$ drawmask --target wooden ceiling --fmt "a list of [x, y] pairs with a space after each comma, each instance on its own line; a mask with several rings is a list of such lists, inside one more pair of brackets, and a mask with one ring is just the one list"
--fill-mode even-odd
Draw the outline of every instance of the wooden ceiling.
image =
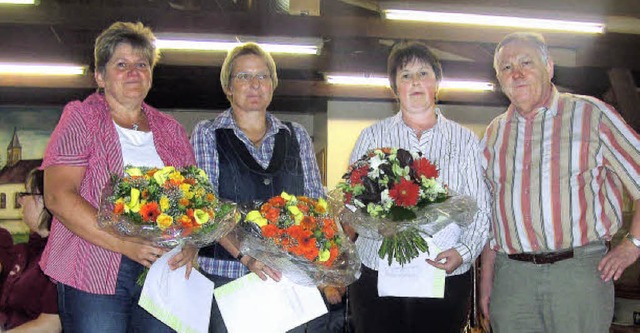
[[[463, 78], [496, 81], [491, 64], [495, 44], [514, 29], [465, 27], [438, 24], [410, 23], [383, 20], [379, 12], [381, 1], [355, 0], [320, 0], [320, 16], [291, 15], [283, 6], [312, 1], [296, 0], [42, 0], [38, 6], [16, 6], [0, 5], [0, 61], [55, 61], [92, 64], [93, 41], [101, 31], [115, 21], [140, 21], [150, 26], [157, 33], [182, 33], [291, 38], [318, 38], [323, 43], [321, 55], [311, 56], [275, 56], [281, 83], [276, 91], [271, 110], [305, 112], [324, 111], [327, 99], [393, 99], [390, 90], [380, 88], [349, 88], [332, 86], [324, 82], [324, 74], [332, 72], [375, 73], [384, 74], [390, 44], [401, 39], [423, 40], [442, 59], [445, 78]], [[640, 0], [492, 0], [483, 1], [463, 0], [426, 0], [405, 2], [425, 8], [445, 6], [500, 13], [529, 14], [566, 18], [587, 16], [598, 18], [608, 23], [608, 31], [602, 35], [580, 35], [548, 32], [544, 34], [557, 64], [554, 82], [564, 90], [601, 97], [612, 89], [610, 70], [616, 69], [628, 74], [633, 83], [624, 89], [635, 89], [640, 74]], [[219, 69], [225, 53], [203, 52], [167, 52], [154, 72], [154, 85], [147, 99], [150, 104], [162, 108], [189, 109], [220, 109], [228, 106], [219, 85]], [[82, 98], [95, 88], [91, 73], [82, 78], [50, 79], [0, 76], [0, 104], [32, 104], [62, 105], [72, 99]], [[483, 93], [441, 93], [441, 103], [457, 103], [480, 105], [506, 105], [506, 99], [498, 91]]]

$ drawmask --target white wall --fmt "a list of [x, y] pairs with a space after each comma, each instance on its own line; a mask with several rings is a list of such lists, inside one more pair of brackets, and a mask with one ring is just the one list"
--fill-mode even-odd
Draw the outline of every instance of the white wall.
[[395, 114], [396, 107], [394, 103], [384, 102], [340, 101], [329, 101], [327, 112], [327, 186], [330, 190], [340, 181], [341, 177], [347, 169], [350, 155], [354, 145], [361, 131], [375, 122]]

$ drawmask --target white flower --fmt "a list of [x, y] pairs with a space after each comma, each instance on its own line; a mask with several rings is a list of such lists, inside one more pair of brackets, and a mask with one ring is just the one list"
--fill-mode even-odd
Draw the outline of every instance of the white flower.
[[368, 177], [372, 179], [377, 179], [380, 175], [380, 165], [387, 163], [386, 161], [382, 159], [380, 155], [375, 155], [369, 159], [369, 166], [371, 170], [368, 174]]

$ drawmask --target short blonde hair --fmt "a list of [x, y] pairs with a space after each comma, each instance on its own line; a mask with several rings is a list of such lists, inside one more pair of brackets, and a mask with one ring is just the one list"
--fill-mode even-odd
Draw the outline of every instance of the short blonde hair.
[[[222, 65], [220, 77], [220, 81], [224, 92], [227, 93], [231, 83], [232, 75], [234, 69], [235, 61], [238, 57], [246, 55], [255, 55], [263, 59], [267, 66], [270, 76], [272, 84], [272, 90], [275, 90], [278, 84], [278, 80], [275, 62], [270, 54], [264, 50], [256, 43], [249, 42], [237, 46], [229, 51]], [[231, 98], [228, 94], [227, 99], [232, 102]]]
[[130, 44], [133, 49], [141, 52], [153, 69], [160, 57], [159, 52], [155, 45], [156, 38], [150, 28], [146, 27], [140, 22], [135, 23], [127, 22], [116, 22], [106, 29], [96, 38], [94, 50], [94, 59], [96, 72], [104, 73], [106, 65], [113, 55], [118, 45], [122, 43]]

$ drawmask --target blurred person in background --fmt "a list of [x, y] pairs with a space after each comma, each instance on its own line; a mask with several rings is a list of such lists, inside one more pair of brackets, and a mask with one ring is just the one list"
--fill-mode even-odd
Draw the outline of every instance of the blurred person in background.
[[25, 192], [18, 192], [18, 201], [22, 208], [23, 221], [30, 228], [29, 242], [15, 245], [6, 252], [11, 256], [2, 269], [7, 271], [7, 278], [0, 291], [0, 331], [5, 330], [12, 333], [25, 332], [62, 332], [61, 322], [58, 313], [56, 285], [42, 272], [38, 264], [48, 238], [52, 219], [51, 213], [45, 208], [43, 196], [44, 190], [44, 175], [43, 171], [35, 169], [29, 173], [25, 182]]

